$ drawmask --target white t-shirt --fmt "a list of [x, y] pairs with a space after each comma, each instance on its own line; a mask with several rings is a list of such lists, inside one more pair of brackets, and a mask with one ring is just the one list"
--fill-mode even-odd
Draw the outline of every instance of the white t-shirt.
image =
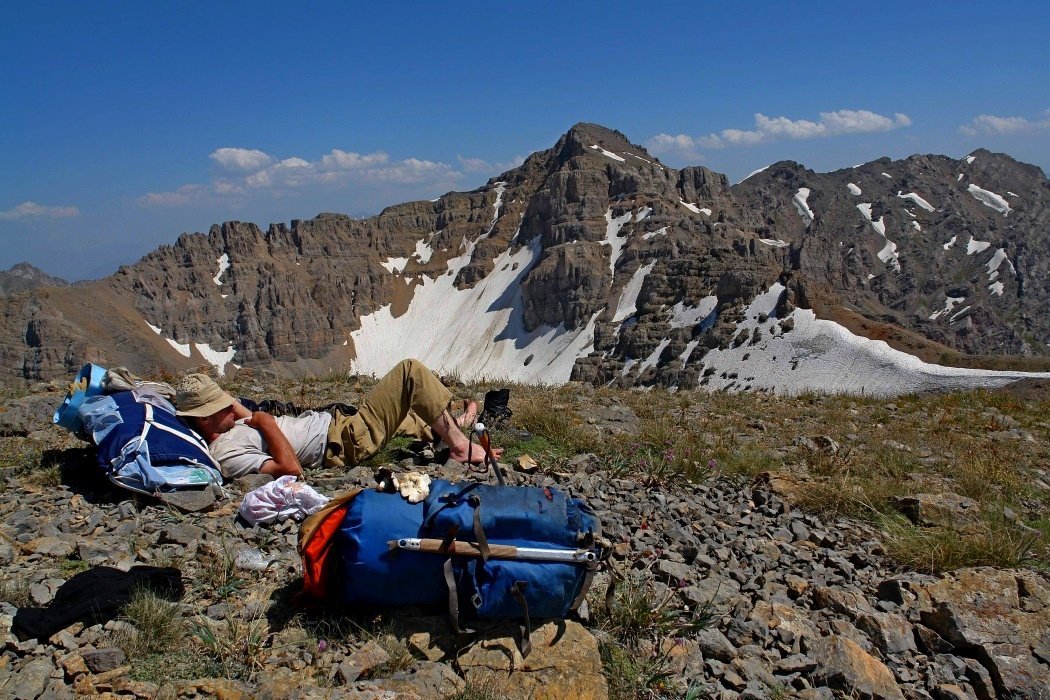
[[[229, 431], [217, 437], [209, 446], [209, 450], [220, 466], [223, 475], [227, 478], [235, 478], [259, 471], [265, 462], [272, 459], [262, 434], [254, 428], [243, 424], [243, 418]], [[331, 414], [324, 412], [307, 411], [297, 416], [278, 416], [275, 420], [282, 433], [286, 436], [302, 467], [319, 466], [324, 458], [327, 437], [332, 418]]]

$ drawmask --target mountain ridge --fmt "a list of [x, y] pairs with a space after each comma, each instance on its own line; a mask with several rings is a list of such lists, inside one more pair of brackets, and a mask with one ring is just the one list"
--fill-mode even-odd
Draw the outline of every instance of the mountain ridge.
[[[1050, 190], [1041, 169], [980, 149], [963, 160], [924, 154], [893, 162], [887, 158], [830, 173], [816, 173], [793, 161], [777, 162], [735, 184], [703, 166], [670, 169], [619, 132], [580, 122], [550, 147], [471, 192], [450, 192], [436, 200], [395, 204], [367, 220], [332, 213], [267, 227], [233, 221], [211, 227], [208, 233], [185, 234], [102, 280], [78, 285], [75, 294], [52, 289], [46, 305], [34, 291], [5, 300], [5, 330], [0, 331], [0, 357], [21, 376], [42, 378], [68, 373], [87, 360], [119, 362], [135, 369], [179, 370], [204, 363], [273, 366], [285, 371], [380, 370], [393, 354], [419, 354], [447, 371], [463, 371], [454, 353], [507, 377], [545, 381], [538, 356], [559, 365], [555, 378], [630, 385], [696, 386], [705, 378], [704, 356], [737, 343], [746, 307], [780, 283], [779, 322], [797, 307], [844, 308], [874, 323], [887, 323], [962, 354], [1047, 355], [1050, 326], [1037, 312], [1050, 298], [1046, 280]], [[408, 319], [417, 319], [416, 334], [448, 334], [448, 352], [414, 340]]]

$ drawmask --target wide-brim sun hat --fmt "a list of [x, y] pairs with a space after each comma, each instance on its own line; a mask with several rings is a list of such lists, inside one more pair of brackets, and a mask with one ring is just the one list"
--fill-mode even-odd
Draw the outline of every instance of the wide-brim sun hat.
[[194, 373], [185, 376], [177, 388], [176, 401], [177, 415], [191, 417], [205, 417], [210, 416], [236, 403], [236, 399], [220, 387], [216, 382], [206, 375]]

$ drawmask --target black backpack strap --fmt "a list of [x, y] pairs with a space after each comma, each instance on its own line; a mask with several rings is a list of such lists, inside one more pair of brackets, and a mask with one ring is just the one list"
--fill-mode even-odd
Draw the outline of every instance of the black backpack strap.
[[443, 572], [448, 591], [448, 609], [449, 621], [454, 633], [458, 635], [473, 633], [473, 630], [461, 628], [459, 622], [460, 617], [459, 608], [458, 588], [455, 579], [452, 560], [450, 556], [445, 562], [443, 566]]
[[490, 556], [490, 550], [484, 530], [481, 521], [480, 509], [481, 501], [480, 497], [476, 495], [471, 495], [467, 502], [473, 507], [473, 528], [475, 539], [479, 549], [481, 559], [483, 564], [487, 563]]
[[516, 581], [510, 588], [510, 593], [523, 609], [524, 621], [520, 628], [521, 634], [520, 649], [523, 659], [527, 657], [531, 651], [531, 624], [527, 602], [522, 591], [527, 587], [527, 581]]

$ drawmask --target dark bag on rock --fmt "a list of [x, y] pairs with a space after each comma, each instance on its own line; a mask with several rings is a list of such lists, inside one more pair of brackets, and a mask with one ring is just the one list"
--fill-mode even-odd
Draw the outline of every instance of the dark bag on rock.
[[472, 482], [455, 484], [436, 479], [426, 500], [414, 505], [397, 494], [363, 491], [308, 518], [300, 534], [300, 551], [304, 560], [304, 592], [335, 604], [391, 607], [410, 605], [447, 605], [453, 626], [458, 628], [461, 616], [485, 619], [563, 618], [582, 603], [603, 553], [595, 544], [601, 534], [600, 524], [588, 505], [553, 489], [491, 485]]

